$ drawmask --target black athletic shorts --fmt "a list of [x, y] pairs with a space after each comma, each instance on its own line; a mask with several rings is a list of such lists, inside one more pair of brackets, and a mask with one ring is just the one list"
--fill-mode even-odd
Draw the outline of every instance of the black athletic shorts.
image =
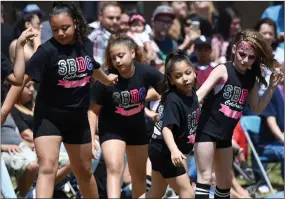
[[185, 174], [186, 172], [185, 168], [183, 166], [177, 167], [174, 166], [171, 160], [171, 157], [169, 153], [169, 155], [163, 154], [149, 145], [148, 150], [149, 156], [152, 166], [152, 170], [153, 170], [160, 173], [164, 178], [173, 178]]
[[34, 117], [34, 124], [33, 133], [34, 139], [41, 136], [53, 136], [51, 135], [61, 136], [63, 140], [63, 143], [72, 144], [85, 144], [91, 142], [91, 135], [89, 123], [88, 118], [87, 111], [75, 112], [65, 112], [53, 111], [39, 111], [35, 112]]
[[[100, 144], [101, 144], [106, 141], [114, 139], [116, 139], [124, 141], [126, 144], [127, 145], [145, 145], [149, 143], [148, 134], [146, 129], [139, 129], [141, 128], [133, 129], [129, 129], [126, 125], [125, 128], [117, 128], [116, 130], [112, 130], [112, 128], [106, 129], [100, 129], [100, 126], [99, 128], [99, 132]], [[113, 124], [108, 124], [111, 125]]]
[[216, 143], [216, 147], [217, 149], [222, 148], [228, 148], [232, 146], [232, 141], [230, 140], [221, 140], [206, 133], [199, 131], [197, 131], [195, 139], [195, 143], [200, 142], [214, 142]]

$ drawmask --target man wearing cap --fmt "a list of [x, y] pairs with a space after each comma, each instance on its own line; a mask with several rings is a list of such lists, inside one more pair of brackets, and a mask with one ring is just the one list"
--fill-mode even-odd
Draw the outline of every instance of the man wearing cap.
[[168, 53], [172, 52], [174, 50], [178, 49], [178, 47], [177, 42], [171, 39], [168, 35], [169, 28], [170, 28], [172, 24], [175, 17], [175, 16], [174, 12], [172, 8], [166, 5], [161, 5], [163, 6], [158, 6], [154, 11], [152, 17], [152, 27], [153, 29], [151, 38], [153, 41], [158, 47], [158, 49], [153, 49], [156, 53], [155, 64], [156, 67], [159, 66], [158, 68], [162, 73], [163, 71], [163, 64], [166, 57]]
[[211, 43], [211, 39], [202, 35], [195, 40], [195, 44], [194, 51], [197, 57], [197, 63], [194, 63], [196, 69], [197, 79], [197, 89], [204, 83], [213, 69], [215, 65], [212, 61], [211, 63], [211, 54], [212, 50]]

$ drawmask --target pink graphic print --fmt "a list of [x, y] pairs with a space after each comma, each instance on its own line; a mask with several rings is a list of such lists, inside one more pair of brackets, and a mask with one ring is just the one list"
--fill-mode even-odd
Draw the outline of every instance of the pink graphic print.
[[71, 88], [82, 87], [86, 85], [90, 80], [90, 75], [89, 77], [85, 77], [81, 80], [70, 81], [68, 80], [58, 80], [58, 84], [57, 85], [63, 86], [65, 88]]
[[225, 116], [235, 119], [239, 119], [240, 118], [242, 114], [241, 112], [230, 109], [227, 105], [221, 104], [221, 109], [220, 107], [219, 111], [223, 112]]
[[188, 136], [188, 140], [187, 144], [194, 144], [195, 140], [195, 135], [190, 135]]

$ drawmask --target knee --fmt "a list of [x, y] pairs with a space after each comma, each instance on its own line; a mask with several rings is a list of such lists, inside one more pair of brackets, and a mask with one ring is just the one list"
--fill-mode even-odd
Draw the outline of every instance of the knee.
[[58, 163], [57, 161], [49, 160], [44, 160], [46, 161], [41, 161], [39, 165], [39, 173], [44, 174], [55, 174], [57, 172], [58, 168]]
[[107, 173], [113, 175], [121, 175], [123, 173], [124, 169], [124, 164], [122, 163], [123, 164], [113, 162], [107, 165]]
[[138, 169], [133, 173], [131, 173], [131, 174], [132, 179], [136, 179], [134, 180], [137, 181], [145, 183], [146, 181], [146, 169]]
[[79, 174], [83, 177], [88, 177], [92, 175], [93, 175], [92, 168], [91, 160], [87, 160], [76, 164], [75, 166], [73, 163], [72, 167], [74, 171], [74, 172], [79, 173], [81, 173]]

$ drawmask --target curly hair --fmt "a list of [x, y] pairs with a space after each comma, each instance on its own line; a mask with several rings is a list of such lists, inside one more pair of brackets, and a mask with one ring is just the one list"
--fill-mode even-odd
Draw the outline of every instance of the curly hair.
[[109, 70], [110, 69], [114, 69], [114, 68], [111, 57], [110, 56], [110, 48], [118, 44], [123, 45], [125, 45], [130, 48], [128, 49], [133, 49], [135, 52], [135, 60], [139, 62], [144, 63], [145, 62], [145, 58], [144, 53], [142, 48], [138, 46], [134, 40], [130, 37], [126, 35], [120, 34], [112, 34], [110, 38], [105, 52], [104, 61], [104, 66], [107, 66]]
[[75, 42], [82, 46], [84, 42], [87, 38], [88, 34], [90, 33], [90, 29], [88, 25], [86, 20], [83, 15], [80, 8], [79, 7], [75, 2], [69, 1], [56, 1], [54, 2], [53, 3], [53, 8], [49, 16], [50, 17], [61, 14], [66, 13], [73, 19], [75, 20], [76, 29], [75, 36]]
[[272, 49], [272, 47], [268, 45], [261, 34], [256, 31], [252, 30], [247, 30], [243, 31], [239, 31], [236, 35], [233, 43], [237, 46], [240, 42], [245, 41], [251, 44], [253, 47], [257, 55], [256, 59], [252, 66], [252, 71], [255, 76], [259, 79], [260, 83], [265, 84], [263, 85], [267, 86], [267, 83], [261, 72], [261, 65], [263, 65], [267, 68], [271, 70], [275, 70], [273, 69], [278, 68], [281, 66], [275, 58], [274, 60], [274, 55]]

